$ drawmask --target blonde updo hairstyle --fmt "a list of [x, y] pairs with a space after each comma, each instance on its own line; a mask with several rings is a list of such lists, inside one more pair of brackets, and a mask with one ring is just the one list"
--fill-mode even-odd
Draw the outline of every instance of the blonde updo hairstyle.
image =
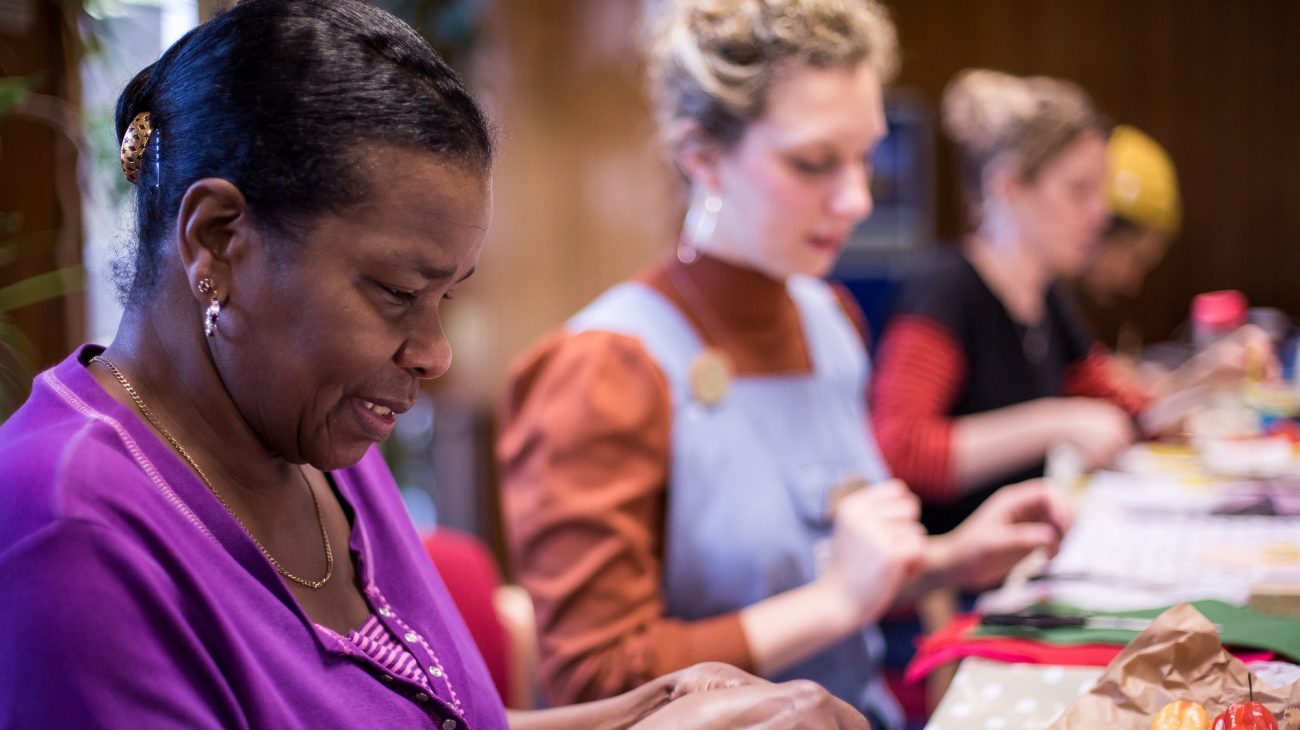
[[1009, 159], [1017, 177], [1031, 184], [1047, 165], [1080, 137], [1091, 130], [1106, 135], [1106, 124], [1083, 89], [1072, 82], [1046, 77], [1020, 77], [984, 69], [969, 69], [959, 73], [948, 85], [942, 101], [942, 114], [945, 131], [957, 146], [961, 158], [963, 187], [975, 225], [979, 222], [984, 203], [986, 176], [992, 163]]
[[658, 0], [648, 37], [649, 75], [661, 138], [674, 152], [685, 130], [694, 126], [705, 139], [729, 148], [741, 138], [748, 124], [763, 116], [771, 83], [785, 70], [803, 65], [819, 68], [852, 68], [865, 60], [875, 68], [883, 85], [892, 78], [898, 65], [896, 32], [885, 8], [874, 0]]

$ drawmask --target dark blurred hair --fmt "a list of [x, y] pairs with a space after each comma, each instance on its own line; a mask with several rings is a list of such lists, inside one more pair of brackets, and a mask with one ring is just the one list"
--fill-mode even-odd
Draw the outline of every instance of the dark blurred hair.
[[119, 140], [137, 113], [149, 111], [154, 132], [145, 151], [135, 194], [138, 241], [135, 255], [117, 274], [119, 288], [127, 299], [149, 292], [156, 282], [165, 259], [160, 250], [188, 187], [201, 177], [226, 178], [241, 190], [256, 221], [288, 239], [293, 228], [322, 213], [343, 211], [365, 199], [370, 193], [356, 163], [365, 143], [395, 145], [433, 153], [487, 174], [491, 164], [494, 136], [482, 112], [457, 76], [418, 34], [390, 14], [357, 0], [246, 0], [187, 34], [128, 84], [117, 102], [116, 125]]

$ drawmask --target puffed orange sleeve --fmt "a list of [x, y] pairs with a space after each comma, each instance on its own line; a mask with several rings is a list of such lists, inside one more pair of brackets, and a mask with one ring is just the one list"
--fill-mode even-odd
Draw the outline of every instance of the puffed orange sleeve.
[[535, 603], [540, 641], [542, 685], [553, 704], [599, 699], [630, 690], [661, 674], [702, 661], [724, 661], [752, 671], [752, 662], [737, 612], [690, 622], [665, 617], [661, 578], [672, 408], [668, 386], [661, 371], [635, 338], [607, 332], [560, 333], [550, 335], [529, 352], [512, 373], [498, 446], [505, 525], [517, 579], [530, 593]]

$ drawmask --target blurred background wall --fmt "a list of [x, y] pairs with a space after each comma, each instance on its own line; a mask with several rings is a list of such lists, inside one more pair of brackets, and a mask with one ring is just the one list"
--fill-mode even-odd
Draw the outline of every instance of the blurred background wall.
[[[942, 87], [955, 72], [970, 65], [1066, 77], [1080, 82], [1113, 119], [1142, 127], [1167, 147], [1178, 167], [1186, 207], [1184, 232], [1126, 313], [1150, 342], [1170, 337], [1182, 321], [1194, 293], [1219, 288], [1241, 288], [1253, 303], [1300, 315], [1300, 92], [1294, 76], [1300, 65], [1300, 4], [1291, 0], [1091, 0], [896, 0], [890, 3], [900, 30], [904, 65], [895, 89], [923, 155], [910, 163], [928, 200], [921, 235], [882, 250], [852, 251], [854, 268], [897, 273], [917, 251], [954, 240], [963, 230], [950, 146], [939, 137], [933, 117]], [[449, 376], [428, 389], [438, 408], [441, 443], [452, 479], [473, 484], [470, 502], [438, 507], [481, 534], [490, 530], [492, 418], [511, 359], [604, 288], [671, 251], [683, 209], [683, 195], [655, 143], [634, 31], [650, 0], [394, 0], [385, 4], [433, 38], [474, 85], [501, 128], [493, 229], [479, 271], [446, 310], [457, 359]], [[86, 338], [105, 340], [112, 333], [113, 299], [105, 274], [113, 245], [127, 241], [113, 169], [115, 144], [103, 113], [127, 77], [161, 50], [185, 0], [0, 1], [0, 154], [0, 323], [17, 327], [30, 342], [16, 346], [37, 367], [49, 366]], [[149, 27], [156, 46], [114, 74], [90, 77], [79, 67], [126, 43], [123, 35], [86, 20], [124, 9], [159, 14]], [[6, 286], [55, 270], [51, 299], [27, 305]], [[15, 105], [2, 106], [15, 78], [30, 92]], [[57, 295], [79, 288], [79, 265], [86, 265], [89, 294]], [[211, 14], [214, 3], [188, 1], [194, 18]], [[1098, 321], [1102, 335], [1113, 342], [1115, 321]]]
[[[1300, 88], [1294, 77], [1300, 69], [1300, 3], [1283, 0], [1246, 0], [1224, 3], [1201, 0], [977, 0], [969, 2], [909, 0], [892, 4], [905, 54], [899, 85], [915, 86], [934, 100], [955, 71], [965, 66], [987, 66], [1020, 74], [1051, 74], [1078, 81], [1116, 122], [1131, 123], [1147, 131], [1168, 149], [1177, 166], [1184, 197], [1185, 229], [1129, 313], [1149, 342], [1165, 338], [1185, 319], [1190, 297], [1202, 291], [1225, 288], [1243, 289], [1253, 304], [1278, 307], [1300, 317]], [[960, 214], [950, 146], [939, 144], [937, 230], [944, 237], [958, 232]], [[1115, 321], [1096, 322], [1104, 337], [1113, 342]]]
[[55, 3], [0, 1], [0, 407], [6, 415], [22, 399], [33, 368], [49, 365], [66, 355], [69, 341], [84, 329], [85, 301], [78, 295], [82, 241], [81, 202], [75, 167], [83, 144], [78, 66], [82, 53], [76, 23], [76, 11]]

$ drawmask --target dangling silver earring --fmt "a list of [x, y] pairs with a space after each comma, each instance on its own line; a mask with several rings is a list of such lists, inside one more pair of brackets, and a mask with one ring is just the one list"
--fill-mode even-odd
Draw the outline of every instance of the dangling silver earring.
[[209, 303], [204, 316], [204, 332], [207, 337], [213, 337], [217, 331], [217, 325], [221, 310], [221, 306], [214, 283], [209, 277], [199, 280], [198, 286], [200, 293], [209, 296]]
[[677, 255], [682, 264], [690, 264], [698, 258], [698, 249], [710, 240], [714, 232], [719, 214], [722, 208], [722, 198], [709, 192], [697, 204], [693, 204], [686, 214], [685, 233], [680, 240]]

